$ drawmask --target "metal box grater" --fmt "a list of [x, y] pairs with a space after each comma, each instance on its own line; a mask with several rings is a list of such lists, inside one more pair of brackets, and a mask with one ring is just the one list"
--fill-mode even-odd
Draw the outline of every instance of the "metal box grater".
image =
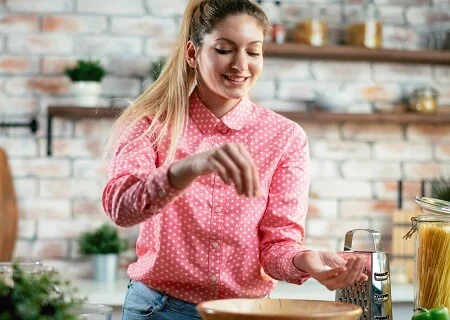
[[[392, 311], [391, 288], [390, 280], [389, 259], [388, 253], [382, 252], [380, 235], [376, 230], [362, 229], [355, 229], [346, 233], [345, 238], [344, 251], [343, 256], [350, 255], [364, 255], [366, 263], [364, 271], [368, 276], [368, 280], [359, 282], [343, 289], [336, 290], [336, 301], [351, 303], [362, 307], [363, 312], [359, 319], [362, 320], [393, 320]], [[370, 233], [374, 244], [374, 252], [360, 251], [354, 251], [352, 248], [353, 234], [358, 231], [362, 231]]]

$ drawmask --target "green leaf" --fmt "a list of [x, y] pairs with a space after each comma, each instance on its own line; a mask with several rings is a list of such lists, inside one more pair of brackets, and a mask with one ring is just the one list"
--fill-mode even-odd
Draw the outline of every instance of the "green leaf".
[[106, 75], [106, 71], [100, 63], [99, 61], [83, 60], [78, 60], [77, 65], [72, 68], [68, 68], [65, 70], [65, 74], [70, 77], [71, 80], [75, 82], [78, 81], [93, 81], [100, 82], [105, 75]]
[[128, 243], [126, 239], [120, 239], [117, 229], [110, 225], [105, 224], [92, 232], [86, 232], [81, 235], [78, 241], [79, 250], [80, 254], [84, 255], [101, 254], [118, 254], [128, 249]]

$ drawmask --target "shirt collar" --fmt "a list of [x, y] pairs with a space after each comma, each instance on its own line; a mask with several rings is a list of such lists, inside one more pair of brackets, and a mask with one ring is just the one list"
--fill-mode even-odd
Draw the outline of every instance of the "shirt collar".
[[237, 130], [241, 130], [251, 113], [251, 102], [246, 95], [230, 111], [220, 118], [217, 118], [203, 103], [195, 91], [190, 95], [189, 108], [189, 112], [191, 117], [199, 129], [205, 134], [213, 131], [218, 124], [222, 123], [230, 129]]

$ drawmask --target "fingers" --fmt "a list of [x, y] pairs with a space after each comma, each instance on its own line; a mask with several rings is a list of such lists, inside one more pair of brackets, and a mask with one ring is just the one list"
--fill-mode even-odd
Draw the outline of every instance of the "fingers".
[[242, 144], [226, 144], [216, 149], [214, 153], [213, 153], [211, 161], [215, 171], [217, 172], [224, 183], [229, 184], [233, 182], [238, 194], [250, 197], [259, 196], [259, 174], [256, 166], [249, 153]]

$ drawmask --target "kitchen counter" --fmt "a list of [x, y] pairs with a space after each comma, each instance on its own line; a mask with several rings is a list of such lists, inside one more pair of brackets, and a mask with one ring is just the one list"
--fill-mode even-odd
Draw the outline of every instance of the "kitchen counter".
[[[77, 287], [81, 296], [87, 296], [88, 302], [93, 303], [105, 304], [112, 306], [122, 306], [127, 286], [128, 280], [119, 280], [115, 283], [109, 284], [105, 284], [91, 280], [72, 279], [73, 286]], [[299, 299], [322, 300], [334, 300], [335, 292], [328, 290], [313, 279], [309, 279], [307, 282], [300, 286], [295, 285], [283, 282], [279, 282], [274, 291], [270, 294], [270, 298], [288, 298]], [[393, 283], [391, 290], [393, 303], [412, 303], [413, 299], [413, 286], [410, 284], [397, 285]]]

